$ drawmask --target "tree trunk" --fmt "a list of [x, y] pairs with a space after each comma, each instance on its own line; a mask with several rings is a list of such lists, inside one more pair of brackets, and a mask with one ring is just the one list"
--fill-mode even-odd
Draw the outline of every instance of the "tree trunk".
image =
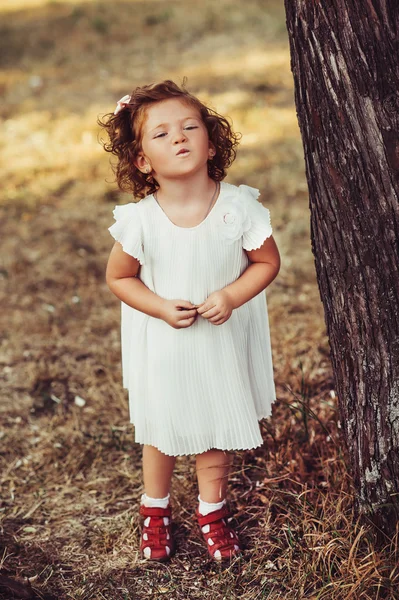
[[285, 0], [298, 121], [303, 142], [310, 203], [311, 239], [321, 299], [323, 306], [341, 418], [351, 463], [350, 467], [357, 492], [356, 513], [374, 524], [379, 543], [393, 535], [399, 515], [399, 153], [399, 2], [395, 0], [333, 0]]

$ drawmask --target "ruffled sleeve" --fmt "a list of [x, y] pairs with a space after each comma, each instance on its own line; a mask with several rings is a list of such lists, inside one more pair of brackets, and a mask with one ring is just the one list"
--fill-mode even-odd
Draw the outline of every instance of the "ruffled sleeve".
[[244, 185], [240, 185], [239, 188], [240, 199], [246, 208], [250, 223], [243, 233], [242, 244], [243, 248], [248, 251], [260, 248], [265, 240], [272, 235], [272, 229], [269, 209], [264, 206], [258, 199], [260, 193], [258, 189]]
[[142, 226], [139, 211], [136, 203], [131, 203], [124, 205], [114, 207], [113, 214], [114, 218], [116, 222], [107, 229], [117, 242], [121, 244], [125, 252], [138, 260], [141, 265], [145, 264], [144, 252], [142, 236]]

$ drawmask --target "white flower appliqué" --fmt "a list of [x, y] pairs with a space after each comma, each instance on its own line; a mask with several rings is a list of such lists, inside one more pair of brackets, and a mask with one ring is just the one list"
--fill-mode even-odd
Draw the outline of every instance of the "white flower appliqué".
[[215, 209], [216, 225], [221, 236], [229, 245], [240, 239], [243, 235], [251, 226], [251, 220], [248, 214], [246, 204], [240, 196], [241, 188], [238, 193], [233, 193], [226, 195], [220, 203], [216, 205]]

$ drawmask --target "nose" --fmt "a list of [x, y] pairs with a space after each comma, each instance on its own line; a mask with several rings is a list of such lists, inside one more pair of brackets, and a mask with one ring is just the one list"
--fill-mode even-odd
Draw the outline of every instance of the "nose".
[[174, 137], [174, 144], [182, 143], [183, 142], [187, 140], [187, 138], [184, 132], [185, 131], [180, 131], [176, 133]]

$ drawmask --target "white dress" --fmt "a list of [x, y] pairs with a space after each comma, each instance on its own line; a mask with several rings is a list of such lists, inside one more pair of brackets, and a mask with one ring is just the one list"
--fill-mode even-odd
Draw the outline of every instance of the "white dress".
[[[264, 291], [234, 311], [223, 325], [214, 325], [199, 315], [189, 328], [175, 329], [162, 320], [147, 315], [121, 302], [121, 338], [123, 385], [129, 392], [130, 421], [135, 425], [135, 442], [152, 445], [166, 454], [175, 456], [202, 453], [209, 449], [238, 450], [255, 448], [263, 444], [258, 421], [271, 415], [271, 404], [276, 400], [266, 296]], [[218, 198], [208, 215], [198, 226], [187, 228], [173, 224], [151, 194], [138, 202], [115, 207], [113, 214], [116, 221], [109, 229], [112, 236], [121, 243], [124, 251], [139, 260], [141, 266], [138, 276], [149, 289], [164, 299], [183, 299], [199, 305], [212, 293], [234, 282], [250, 264], [245, 250], [257, 249], [272, 232], [269, 210], [258, 201], [259, 191], [245, 185], [237, 186], [222, 182]]]

